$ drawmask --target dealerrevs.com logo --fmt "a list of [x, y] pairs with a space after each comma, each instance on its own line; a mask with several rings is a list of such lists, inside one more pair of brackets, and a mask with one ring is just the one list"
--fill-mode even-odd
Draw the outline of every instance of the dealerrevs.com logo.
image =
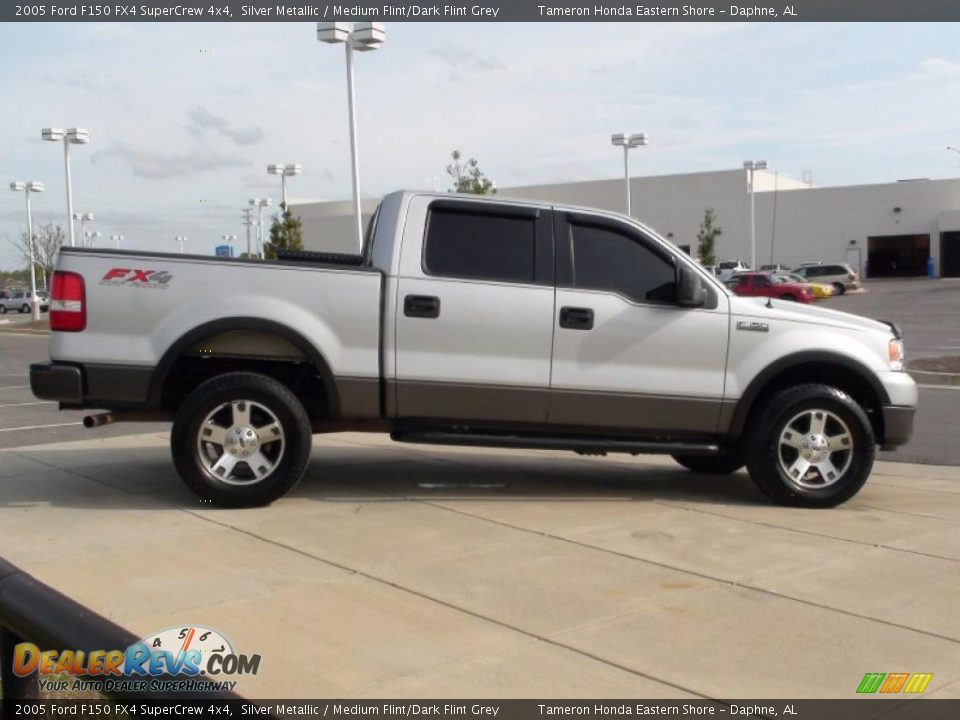
[[104, 274], [100, 281], [100, 285], [161, 289], [167, 289], [174, 275], [168, 271], [161, 271], [149, 269], [112, 268]]
[[259, 654], [238, 654], [228, 639], [216, 630], [201, 626], [169, 628], [149, 636], [125, 649], [98, 650], [87, 652], [80, 650], [42, 650], [33, 643], [21, 643], [15, 646], [12, 667], [14, 674], [21, 678], [38, 673], [40, 689], [44, 691], [72, 691], [79, 690], [141, 692], [149, 690], [165, 692], [232, 691], [238, 683], [228, 677], [258, 674], [261, 658]]

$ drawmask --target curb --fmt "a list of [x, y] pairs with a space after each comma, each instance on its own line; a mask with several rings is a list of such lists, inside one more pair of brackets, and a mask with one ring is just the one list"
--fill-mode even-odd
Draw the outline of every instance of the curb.
[[949, 373], [935, 372], [912, 369], [908, 368], [908, 373], [918, 384], [933, 385], [960, 386], [960, 373]]

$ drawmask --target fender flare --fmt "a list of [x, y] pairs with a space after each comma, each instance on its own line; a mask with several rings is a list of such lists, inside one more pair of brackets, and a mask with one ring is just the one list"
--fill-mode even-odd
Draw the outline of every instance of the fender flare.
[[168, 379], [171, 369], [186, 349], [207, 336], [231, 330], [247, 330], [273, 334], [283, 338], [302, 351], [309, 360], [317, 369], [325, 389], [331, 417], [339, 417], [340, 409], [339, 396], [333, 374], [328, 362], [320, 351], [300, 333], [284, 324], [261, 318], [241, 316], [214, 320], [194, 327], [169, 346], [152, 374], [149, 385], [148, 402], [151, 407], [160, 407], [163, 389]]
[[780, 358], [767, 366], [753, 378], [741, 396], [737, 400], [730, 424], [728, 434], [736, 438], [741, 437], [748, 417], [758, 397], [774, 377], [794, 367], [813, 364], [841, 366], [853, 372], [870, 387], [882, 405], [890, 403], [889, 395], [875, 374], [859, 361], [845, 355], [829, 351], [810, 350], [794, 353]]

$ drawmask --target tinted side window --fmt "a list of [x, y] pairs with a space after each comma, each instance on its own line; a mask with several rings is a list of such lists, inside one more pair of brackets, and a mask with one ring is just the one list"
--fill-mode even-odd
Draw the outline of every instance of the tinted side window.
[[432, 274], [438, 275], [499, 281], [532, 283], [534, 279], [535, 257], [535, 218], [432, 209], [429, 217], [424, 257], [426, 269]]
[[572, 224], [573, 285], [578, 288], [589, 289], [612, 290], [638, 301], [672, 302], [676, 300], [675, 270], [672, 264], [634, 238], [610, 229]]
[[846, 274], [846, 270], [842, 267], [837, 265], [830, 266], [824, 266], [824, 275], [837, 275]]

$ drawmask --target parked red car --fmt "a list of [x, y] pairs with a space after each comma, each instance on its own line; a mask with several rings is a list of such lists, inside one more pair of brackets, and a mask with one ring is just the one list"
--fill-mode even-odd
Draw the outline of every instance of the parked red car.
[[739, 273], [730, 279], [728, 285], [738, 296], [759, 296], [806, 303], [813, 302], [814, 296], [811, 290], [807, 285], [793, 282], [783, 277], [761, 272], [752, 272], [748, 273]]

